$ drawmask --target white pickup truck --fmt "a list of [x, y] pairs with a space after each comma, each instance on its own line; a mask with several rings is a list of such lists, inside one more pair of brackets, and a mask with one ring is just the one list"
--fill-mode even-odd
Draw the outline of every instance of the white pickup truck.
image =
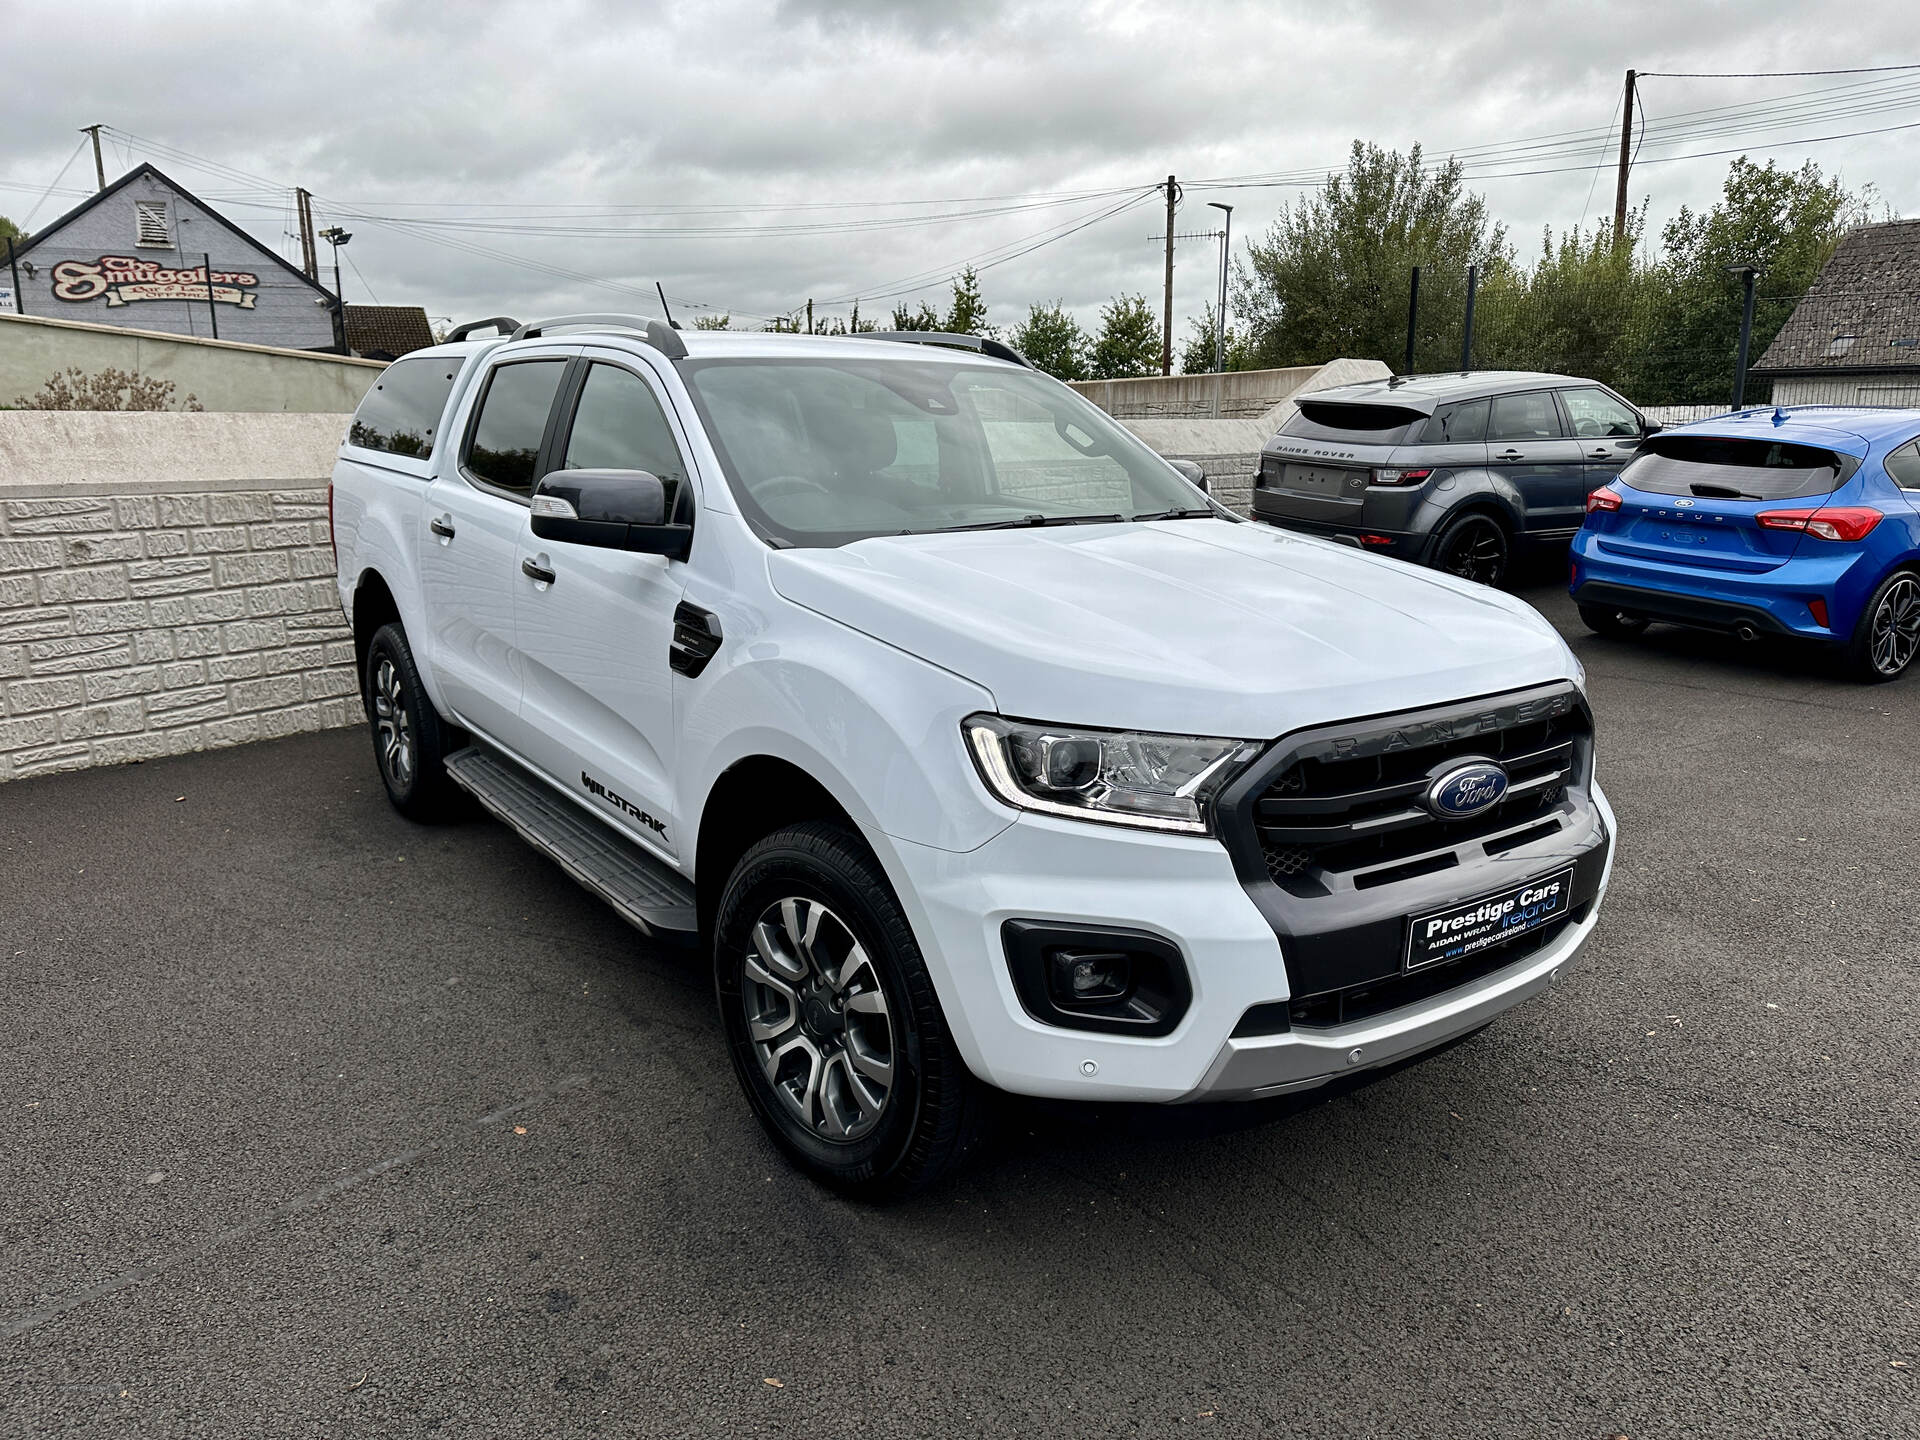
[[1596, 782], [1583, 670], [1554, 630], [1523, 602], [1460, 579], [1236, 519], [1101, 411], [997, 343], [964, 337], [684, 334], [656, 320], [599, 316], [555, 319], [413, 353], [388, 369], [354, 416], [331, 486], [340, 596], [352, 626], [378, 763], [393, 803], [420, 821], [458, 811], [463, 790], [650, 934], [700, 944], [741, 1086], [766, 1129], [797, 1165], [840, 1189], [881, 1198], [925, 1185], [970, 1145], [986, 1088], [1083, 1100], [1178, 1102], [1284, 1094], [1432, 1050], [1547, 988], [1588, 940], [1609, 875], [1614, 819]]

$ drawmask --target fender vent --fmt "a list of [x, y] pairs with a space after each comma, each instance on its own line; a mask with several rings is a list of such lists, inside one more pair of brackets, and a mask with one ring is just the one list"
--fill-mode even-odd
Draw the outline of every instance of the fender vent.
[[690, 678], [698, 676], [717, 652], [722, 642], [720, 619], [711, 612], [683, 600], [674, 612], [674, 627], [670, 648], [670, 665], [673, 670]]

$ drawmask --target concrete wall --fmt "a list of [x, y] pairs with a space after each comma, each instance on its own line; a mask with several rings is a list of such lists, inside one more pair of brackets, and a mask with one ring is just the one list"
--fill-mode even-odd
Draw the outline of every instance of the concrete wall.
[[[41, 227], [20, 254], [20, 295], [26, 315], [119, 325], [184, 336], [210, 337], [216, 315], [222, 339], [299, 349], [331, 347], [335, 341], [330, 296], [259, 243], [233, 229], [153, 172], [139, 173], [66, 221]], [[211, 313], [204, 278], [124, 287], [60, 282], [58, 268], [63, 261], [90, 267], [106, 257], [147, 264], [173, 277], [198, 270], [207, 254], [217, 277]], [[140, 245], [135, 215], [136, 201], [164, 207], [168, 244]]]
[[74, 366], [91, 375], [109, 367], [175, 383], [174, 404], [182, 404], [190, 393], [208, 410], [247, 412], [286, 411], [337, 414], [352, 411], [386, 366], [380, 362], [224, 341], [219, 342], [61, 320], [0, 314], [0, 408], [17, 406], [54, 375]]
[[125, 414], [18, 412], [0, 414], [0, 782], [53, 771], [145, 759], [360, 721], [350, 642], [335, 594], [324, 490], [345, 415]]
[[1075, 388], [1116, 418], [1259, 418], [1311, 378], [1323, 367], [1306, 366], [1209, 374], [1071, 382]]

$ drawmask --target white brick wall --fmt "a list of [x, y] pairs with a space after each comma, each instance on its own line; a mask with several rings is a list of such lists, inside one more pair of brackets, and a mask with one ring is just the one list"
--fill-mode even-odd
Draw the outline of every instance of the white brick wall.
[[70, 483], [41, 496], [0, 487], [0, 781], [65, 769], [138, 760], [360, 722], [351, 644], [334, 591], [324, 486], [277, 483], [247, 490], [227, 481], [206, 488], [131, 494], [79, 494]]

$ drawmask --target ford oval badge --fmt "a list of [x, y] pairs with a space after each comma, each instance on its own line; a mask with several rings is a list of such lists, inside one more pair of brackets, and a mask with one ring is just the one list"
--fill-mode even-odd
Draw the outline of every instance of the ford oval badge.
[[1425, 793], [1425, 802], [1430, 811], [1441, 819], [1463, 819], [1481, 813], [1499, 802], [1509, 789], [1509, 777], [1501, 766], [1489, 759], [1464, 761], [1445, 770], [1435, 777]]

